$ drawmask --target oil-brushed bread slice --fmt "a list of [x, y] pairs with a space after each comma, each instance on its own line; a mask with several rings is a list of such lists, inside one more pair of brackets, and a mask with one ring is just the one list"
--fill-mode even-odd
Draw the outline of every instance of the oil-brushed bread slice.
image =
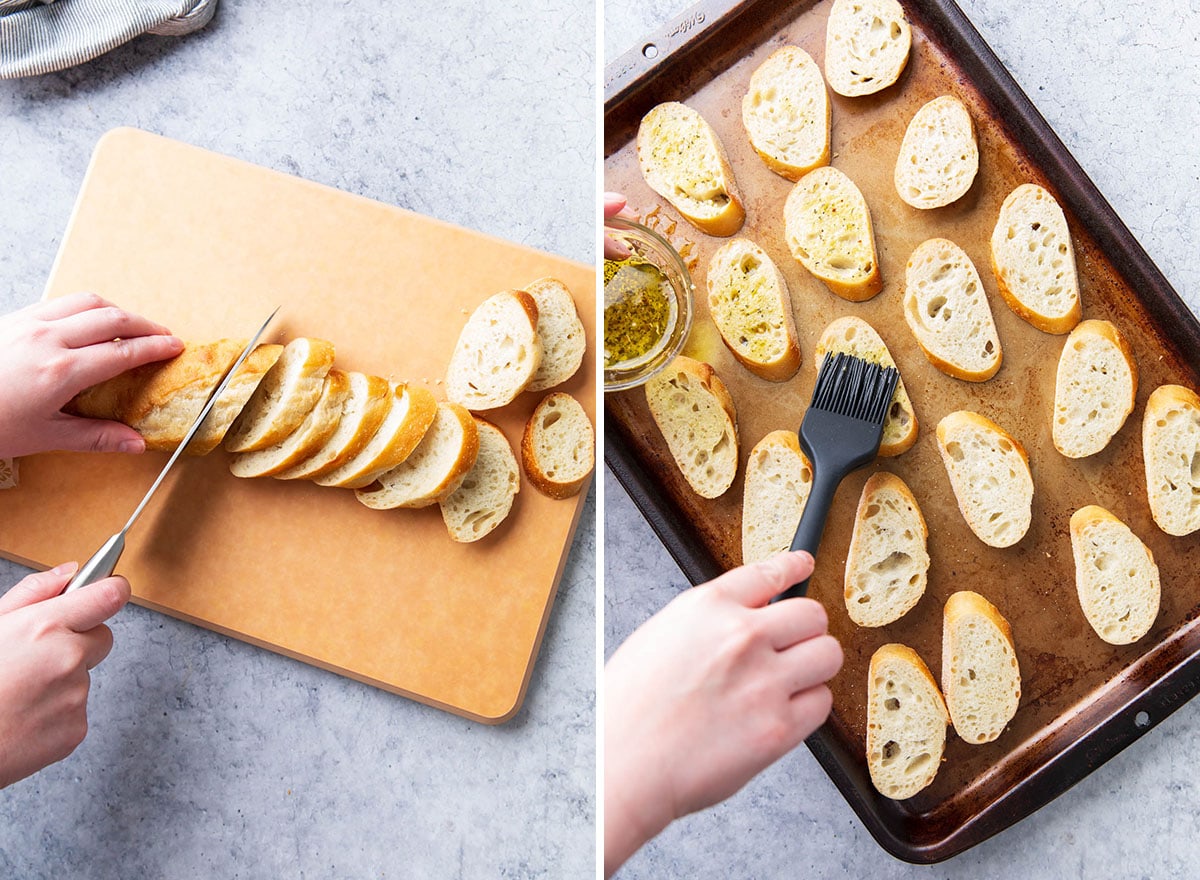
[[[898, 368], [882, 338], [866, 321], [854, 316], [847, 316], [835, 320], [824, 330], [815, 348], [814, 358], [818, 371], [826, 355], [843, 352], [886, 367]], [[879, 455], [885, 457], [897, 456], [911, 448], [917, 439], [919, 427], [914, 408], [901, 377], [898, 381], [885, 421]]]
[[987, 296], [975, 267], [967, 254], [955, 243], [946, 239], [936, 238], [925, 241], [914, 250], [906, 265], [903, 307], [905, 319], [927, 359], [947, 375], [968, 381], [981, 382], [991, 378], [999, 370], [1002, 360], [1002, 349]]
[[1013, 545], [1025, 535], [1031, 522], [1034, 487], [1026, 453], [1021, 444], [1000, 426], [980, 414], [968, 410], [949, 413], [940, 421], [936, 431], [938, 447], [960, 510], [972, 531], [988, 546], [1001, 548]]
[[1106, 509], [1094, 504], [1078, 509], [1071, 517], [1070, 528], [1077, 592], [1084, 615], [1097, 634], [1106, 642], [1116, 645], [1132, 644], [1147, 634], [1157, 616], [1160, 602], [1159, 573], [1151, 551], [1126, 525]]
[[283, 471], [308, 458], [327, 441], [336, 430], [344, 403], [350, 392], [350, 384], [347, 374], [335, 369], [329, 371], [323, 382], [323, 389], [318, 401], [295, 430], [276, 445], [251, 452], [235, 454], [231, 457], [230, 470], [236, 476], [244, 478], [272, 476]]
[[676, 463], [692, 489], [704, 498], [716, 498], [723, 494], [733, 482], [738, 465], [738, 443], [736, 413], [733, 401], [726, 387], [709, 364], [680, 355], [646, 383], [645, 391], [650, 411], [663, 436]]
[[893, 84], [905, 68], [911, 47], [911, 28], [899, 3], [894, 0], [835, 0], [830, 10], [826, 33], [825, 74], [830, 87], [840, 95], [851, 97], [873, 94]]
[[985, 597], [971, 591], [960, 591], [951, 595], [943, 609], [942, 688], [951, 720], [958, 735], [968, 743], [979, 744], [994, 741], [1016, 713], [1021, 695], [1021, 676], [1010, 624]]
[[883, 796], [898, 800], [911, 797], [928, 786], [937, 774], [944, 750], [949, 716], [943, 697], [928, 667], [914, 650], [903, 644], [885, 644], [873, 654], [869, 665], [867, 687], [867, 726], [866, 747], [868, 768], [873, 785]]
[[373, 482], [378, 475], [398, 465], [409, 456], [422, 440], [438, 412], [438, 403], [428, 390], [418, 386], [395, 383], [391, 389], [392, 400], [390, 409], [376, 432], [361, 450], [336, 468], [313, 478], [319, 485], [349, 488], [360, 488]]
[[785, 381], [795, 374], [802, 362], [790, 296], [784, 277], [764, 250], [749, 239], [738, 238], [727, 243], [715, 252], [708, 267], [706, 280], [709, 312], [726, 345], [737, 360], [760, 377], [773, 381]]
[[750, 452], [746, 465], [742, 514], [742, 564], [765, 560], [790, 548], [812, 486], [813, 473], [811, 464], [800, 448], [797, 432], [793, 430], [776, 430], [763, 437]]
[[836, 168], [825, 166], [808, 173], [793, 186], [786, 200], [784, 210], [785, 236], [793, 257], [838, 296], [853, 302], [868, 300], [882, 290], [882, 285], [870, 213], [862, 193], [850, 178]]
[[1082, 314], [1076, 269], [1069, 231], [1062, 209], [1050, 193], [1038, 185], [1027, 183], [1017, 187], [1003, 202], [991, 238], [991, 260], [999, 291], [1010, 308], [1019, 316], [1040, 330], [1055, 334], [1067, 333], [1079, 322]]
[[1160, 529], [1173, 536], [1188, 535], [1200, 528], [1200, 396], [1190, 389], [1177, 385], [1162, 385], [1151, 393], [1144, 412], [1142, 442], [1148, 498], [1152, 516]]
[[636, 146], [640, 167], [646, 183], [675, 207], [684, 218], [702, 231], [715, 236], [729, 236], [737, 232], [744, 222], [745, 212], [735, 179], [723, 146], [715, 131], [695, 110], [677, 102], [667, 102], [652, 108], [642, 119], [637, 133]]
[[895, 187], [903, 201], [915, 208], [930, 209], [951, 204], [963, 196], [970, 188], [978, 172], [979, 154], [973, 122], [965, 105], [956, 97], [945, 95], [934, 99], [920, 108], [909, 123], [902, 141], [894, 173]]
[[1137, 367], [1130, 346], [1114, 325], [1104, 320], [1089, 319], [1078, 324], [1067, 338], [1058, 363], [1052, 425], [1052, 440], [1058, 451], [1069, 458], [1081, 458], [1101, 452], [1121, 428], [1134, 408], [1138, 381]]
[[515, 497], [520, 491], [520, 476], [515, 455], [504, 434], [495, 425], [477, 418], [478, 453], [474, 463], [455, 490], [439, 502], [440, 511], [450, 536], [457, 543], [469, 543], [480, 540], [496, 529], [509, 516]]
[[536, 489], [553, 498], [565, 498], [578, 494], [594, 468], [595, 433], [586, 412], [576, 399], [563, 392], [555, 392], [548, 395], [540, 402], [527, 422], [522, 438], [521, 451], [525, 473]]
[[436, 415], [420, 443], [400, 464], [381, 474], [369, 486], [356, 490], [358, 500], [372, 509], [416, 508], [430, 506], [455, 491], [474, 465], [480, 449], [478, 423], [464, 407], [453, 403], [438, 403], [436, 409]]
[[336, 429], [324, 444], [305, 460], [273, 475], [279, 479], [315, 479], [335, 470], [360, 452], [375, 435], [392, 407], [394, 398], [390, 384], [386, 379], [357, 372], [348, 372], [349, 392], [344, 401]]
[[537, 370], [525, 390], [530, 391], [542, 391], [565, 382], [575, 374], [582, 362], [586, 346], [585, 331], [572, 296], [565, 284], [554, 278], [547, 277], [536, 280], [524, 289], [533, 298], [537, 307], [537, 320], [536, 333], [542, 344], [542, 356]]
[[446, 389], [448, 398], [470, 410], [488, 410], [509, 404], [530, 384], [541, 362], [543, 346], [537, 333], [538, 309], [534, 298], [521, 289], [499, 292], [485, 300], [469, 317], [458, 339], [447, 370]]
[[324, 381], [333, 364], [335, 351], [332, 343], [320, 339], [301, 337], [288, 343], [274, 365], [265, 375], [226, 435], [224, 445], [227, 451], [235, 453], [260, 450], [276, 445], [296, 429], [316, 404], [324, 388]]
[[748, 91], [742, 102], [742, 120], [752, 147], [772, 171], [794, 181], [815, 168], [829, 164], [831, 112], [828, 94], [819, 68], [808, 53], [796, 46], [783, 46], [772, 53], [752, 74]]
[[872, 475], [865, 484], [856, 513], [854, 528], [845, 566], [844, 601], [851, 620], [859, 626], [880, 627], [898, 620], [915, 606], [925, 591], [930, 560], [927, 548], [927, 527], [919, 506], [907, 484], [897, 476], [881, 471]]

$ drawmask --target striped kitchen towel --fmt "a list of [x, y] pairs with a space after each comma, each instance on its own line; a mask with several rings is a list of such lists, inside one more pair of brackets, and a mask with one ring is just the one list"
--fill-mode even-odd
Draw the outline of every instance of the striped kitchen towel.
[[144, 33], [178, 37], [204, 27], [213, 18], [218, 0], [0, 0], [0, 78], [14, 78], [49, 73], [88, 61]]

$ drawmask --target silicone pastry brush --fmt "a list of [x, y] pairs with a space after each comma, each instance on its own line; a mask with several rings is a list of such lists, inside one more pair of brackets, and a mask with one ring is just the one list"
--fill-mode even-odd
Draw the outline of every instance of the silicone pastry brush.
[[[804, 416], [799, 432], [800, 446], [812, 464], [813, 484], [790, 549], [816, 554], [837, 487], [846, 475], [876, 459], [881, 442], [884, 423], [899, 377], [899, 372], [845, 353], [826, 356], [820, 367], [810, 406]], [[806, 595], [808, 579], [783, 593], [779, 599]]]

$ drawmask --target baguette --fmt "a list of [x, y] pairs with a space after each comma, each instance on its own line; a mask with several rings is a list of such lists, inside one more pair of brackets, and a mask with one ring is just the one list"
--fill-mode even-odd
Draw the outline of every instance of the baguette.
[[264, 377], [230, 428], [224, 440], [225, 450], [235, 453], [262, 450], [278, 444], [295, 430], [315, 406], [325, 386], [325, 379], [334, 361], [334, 345], [325, 340], [302, 337], [291, 341], [284, 348], [277, 361]]
[[478, 452], [474, 463], [455, 490], [439, 502], [440, 511], [450, 536], [457, 543], [469, 543], [478, 541], [492, 532], [508, 517], [520, 488], [520, 475], [513, 450], [502, 432], [495, 426], [481, 419], [476, 419]]
[[499, 293], [488, 298], [471, 314], [461, 332], [447, 369], [446, 392], [449, 399], [471, 410], [488, 410], [509, 404], [530, 384], [542, 360], [543, 345], [537, 334], [539, 316], [535, 299], [524, 291], [513, 290]]
[[995, 423], [975, 412], [959, 411], [945, 416], [938, 424], [936, 432], [939, 451], [960, 510], [966, 522], [977, 537], [989, 546], [1001, 548], [1015, 544], [1025, 535], [1031, 522], [1034, 487], [1025, 450], [1017, 440]]
[[479, 452], [479, 423], [464, 407], [453, 403], [438, 403], [432, 423], [417, 447], [398, 465], [381, 474], [368, 486], [355, 490], [358, 501], [373, 509], [418, 508], [432, 505], [454, 492], [474, 465]]
[[773, 52], [752, 74], [748, 91], [742, 102], [742, 120], [752, 147], [773, 172], [794, 181], [815, 168], [829, 164], [831, 113], [830, 102], [819, 67], [803, 49], [795, 46], [784, 46]]
[[916, 652], [903, 644], [885, 644], [873, 654], [869, 665], [867, 687], [867, 721], [866, 750], [868, 767], [873, 786], [886, 797], [899, 800], [911, 797], [928, 786], [938, 773], [944, 750], [949, 716], [944, 699], [928, 667]]
[[880, 627], [898, 620], [914, 607], [925, 592], [930, 559], [926, 545], [928, 530], [920, 509], [908, 486], [898, 476], [882, 471], [872, 475], [865, 484], [857, 510], [854, 527], [845, 567], [844, 598], [848, 614], [853, 622], [862, 627]]
[[1200, 398], [1193, 390], [1177, 385], [1162, 385], [1150, 394], [1143, 416], [1143, 450], [1149, 506], [1155, 522], [1165, 533], [1175, 536], [1185, 536], [1200, 529]]
[[582, 363], [586, 346], [585, 331], [570, 292], [561, 281], [547, 277], [535, 281], [525, 288], [537, 307], [537, 322], [536, 333], [542, 344], [542, 356], [537, 370], [525, 390], [530, 391], [542, 391], [565, 382], [575, 374]]
[[978, 593], [967, 591], [953, 593], [945, 604], [943, 620], [942, 687], [951, 720], [959, 736], [972, 745], [991, 742], [1001, 734], [1018, 709], [1021, 693], [1021, 677], [1010, 625], [995, 607]]
[[1121, 428], [1134, 408], [1138, 378], [1136, 363], [1129, 345], [1114, 325], [1107, 321], [1091, 319], [1077, 325], [1066, 340], [1058, 363], [1052, 425], [1052, 440], [1059, 452], [1070, 458], [1082, 458], [1101, 452]]
[[343, 404], [336, 430], [322, 446], [306, 459], [273, 475], [278, 479], [315, 479], [330, 473], [361, 452], [375, 435], [392, 407], [394, 398], [390, 383], [385, 379], [356, 372], [348, 372], [349, 392]]
[[545, 397], [537, 406], [526, 425], [522, 439], [521, 450], [525, 473], [534, 487], [550, 497], [562, 499], [578, 494], [594, 468], [595, 434], [588, 416], [580, 403], [568, 394], [556, 392]]
[[751, 450], [746, 465], [742, 514], [742, 563], [747, 564], [765, 560], [790, 548], [812, 486], [813, 473], [811, 464], [800, 448], [797, 432], [788, 430], [777, 430], [766, 435]]
[[856, 302], [868, 300], [883, 289], [869, 209], [859, 188], [840, 170], [827, 165], [808, 173], [793, 186], [786, 200], [784, 210], [785, 234], [792, 256], [839, 297]]
[[903, 201], [915, 208], [930, 209], [948, 205], [962, 197], [970, 188], [978, 171], [979, 157], [973, 122], [965, 106], [959, 99], [949, 95], [936, 98], [920, 108], [909, 123], [902, 141], [894, 175], [895, 188]]
[[1127, 526], [1104, 508], [1090, 505], [1077, 510], [1071, 517], [1070, 530], [1075, 569], [1077, 594], [1084, 614], [1093, 629], [1105, 642], [1115, 645], [1132, 644], [1147, 634], [1158, 614], [1160, 599], [1159, 573], [1151, 551]]
[[834, 0], [827, 24], [825, 58], [825, 75], [830, 87], [840, 95], [851, 97], [873, 94], [893, 84], [904, 70], [911, 48], [911, 28], [899, 3], [894, 0]]
[[319, 485], [349, 488], [360, 488], [373, 482], [378, 475], [405, 461], [422, 440], [433, 421], [439, 407], [431, 392], [421, 387], [396, 383], [391, 386], [391, 406], [378, 429], [361, 450], [333, 469], [310, 478]]

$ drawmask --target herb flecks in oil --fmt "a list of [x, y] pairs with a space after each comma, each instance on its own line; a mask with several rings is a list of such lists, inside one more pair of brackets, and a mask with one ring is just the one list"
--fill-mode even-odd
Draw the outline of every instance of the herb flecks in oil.
[[667, 332], [670, 319], [671, 303], [668, 278], [658, 267], [635, 255], [622, 260], [605, 260], [604, 276], [605, 280], [604, 313], [605, 367], [609, 368], [642, 357], [655, 348]]

